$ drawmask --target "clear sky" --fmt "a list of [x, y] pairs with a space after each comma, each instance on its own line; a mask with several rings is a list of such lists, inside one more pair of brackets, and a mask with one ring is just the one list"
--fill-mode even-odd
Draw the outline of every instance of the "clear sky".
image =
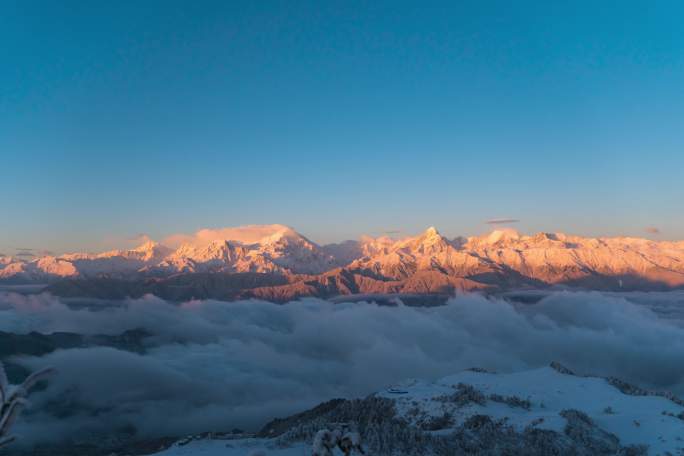
[[[0, 163], [3, 186], [0, 208], [0, 253], [13, 254], [18, 247], [62, 251], [110, 247], [142, 232], [156, 238], [200, 228], [260, 223], [287, 223], [319, 243], [394, 230], [413, 233], [433, 224], [449, 236], [479, 234], [492, 228], [482, 222], [494, 218], [519, 218], [516, 228], [524, 232], [561, 231], [584, 235], [628, 235], [684, 239], [684, 2], [578, 1], [318, 2], [165, 1], [4, 2], [0, 25]], [[646, 233], [645, 227], [658, 227], [660, 234]]]

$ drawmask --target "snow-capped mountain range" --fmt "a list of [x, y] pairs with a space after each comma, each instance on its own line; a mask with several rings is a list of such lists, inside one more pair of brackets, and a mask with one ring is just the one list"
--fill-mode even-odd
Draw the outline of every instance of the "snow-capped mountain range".
[[497, 230], [481, 237], [446, 239], [433, 226], [417, 236], [400, 239], [365, 237], [359, 240], [320, 246], [285, 225], [255, 225], [217, 230], [202, 230], [193, 235], [180, 238], [176, 249], [151, 241], [131, 250], [115, 250], [97, 254], [77, 253], [24, 260], [12, 257], [0, 257], [0, 280], [13, 283], [52, 282], [64, 279], [164, 280], [178, 275], [259, 273], [286, 277], [277, 285], [252, 287], [244, 296], [284, 299], [306, 295], [331, 296], [338, 294], [371, 293], [448, 293], [458, 290], [562, 285], [606, 289], [674, 288], [684, 286], [684, 241], [670, 242], [633, 238], [587, 238], [559, 233], [543, 233], [527, 236], [510, 229]]
[[153, 241], [149, 241], [132, 250], [114, 250], [98, 254], [75, 253], [58, 256], [46, 256], [28, 261], [10, 257], [0, 257], [0, 279], [16, 278], [31, 281], [43, 281], [58, 278], [81, 278], [104, 277], [131, 278], [146, 276], [161, 276], [182, 273], [232, 273], [247, 272], [270, 273], [320, 273], [336, 266], [335, 259], [318, 246], [290, 228], [282, 225], [250, 226], [224, 230], [202, 230], [175, 249]]

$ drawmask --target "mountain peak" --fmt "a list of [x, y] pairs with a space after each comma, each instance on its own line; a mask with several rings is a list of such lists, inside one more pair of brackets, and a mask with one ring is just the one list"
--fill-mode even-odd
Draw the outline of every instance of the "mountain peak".
[[419, 238], [420, 244], [424, 246], [431, 247], [442, 244], [446, 245], [447, 241], [439, 232], [434, 226], [431, 226], [422, 233]]
[[284, 225], [271, 225], [260, 227], [263, 228], [271, 228], [272, 232], [259, 239], [258, 243], [266, 244], [279, 241], [285, 239], [306, 239], [302, 235], [292, 228], [288, 226]]
[[504, 228], [492, 231], [484, 240], [489, 244], [494, 244], [502, 241], [511, 240], [515, 240], [520, 239], [520, 235], [516, 229], [510, 228]]
[[412, 251], [428, 252], [432, 252], [446, 248], [448, 241], [440, 234], [436, 228], [431, 226], [419, 235], [414, 237], [407, 238], [396, 242], [395, 247], [401, 249], [405, 249], [407, 248]]
[[423, 233], [423, 237], [441, 237], [441, 235], [437, 229], [433, 226], [429, 226]]
[[161, 246], [159, 243], [151, 240], [144, 243], [133, 249], [133, 251], [140, 252], [145, 252], [152, 251]]

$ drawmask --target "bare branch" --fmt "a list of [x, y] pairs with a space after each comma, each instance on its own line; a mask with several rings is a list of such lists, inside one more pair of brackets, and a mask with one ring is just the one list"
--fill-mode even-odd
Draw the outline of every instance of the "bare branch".
[[55, 369], [49, 368], [43, 369], [28, 376], [21, 385], [11, 386], [9, 384], [6, 373], [0, 362], [0, 447], [8, 445], [15, 440], [14, 436], [10, 435], [10, 430], [22, 409], [26, 406], [27, 402], [25, 398], [29, 392], [39, 381], [44, 380], [55, 373]]

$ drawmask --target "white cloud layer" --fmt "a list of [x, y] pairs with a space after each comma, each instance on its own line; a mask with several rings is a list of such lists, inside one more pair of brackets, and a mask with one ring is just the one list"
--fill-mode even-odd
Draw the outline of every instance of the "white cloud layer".
[[[338, 304], [312, 299], [281, 305], [255, 301], [237, 302], [194, 301], [177, 306], [151, 296], [112, 306], [101, 303], [88, 307], [71, 307], [49, 295], [0, 294], [0, 330], [21, 333], [67, 331], [94, 334], [119, 334], [127, 329], [144, 328], [154, 334], [144, 355], [103, 347], [61, 350], [40, 358], [24, 358], [20, 362], [32, 368], [53, 364], [60, 372], [47, 390], [33, 396], [32, 413], [26, 415], [20, 429], [27, 436], [51, 439], [134, 426], [141, 436], [176, 435], [208, 430], [255, 429], [273, 417], [287, 415], [331, 398], [362, 396], [406, 377], [434, 378], [475, 366], [507, 372], [545, 365], [554, 359], [580, 372], [615, 376], [646, 386], [684, 392], [684, 330], [681, 324], [684, 292], [623, 294], [555, 293], [532, 305], [513, 305], [503, 300], [471, 295], [453, 299], [445, 306], [428, 308], [384, 307], [366, 303]], [[57, 417], [59, 408], [69, 404], [69, 415]], [[52, 400], [51, 413], [36, 413]]]
[[228, 240], [237, 241], [244, 244], [249, 244], [262, 242], [266, 238], [280, 234], [294, 234], [293, 230], [287, 226], [274, 224], [276, 225], [249, 225], [238, 227], [233, 227], [213, 229], [201, 229], [192, 234], [186, 234], [180, 233], [171, 235], [162, 240], [162, 244], [172, 247], [178, 247], [183, 244], [188, 244], [196, 246], [203, 246], [217, 240]]

